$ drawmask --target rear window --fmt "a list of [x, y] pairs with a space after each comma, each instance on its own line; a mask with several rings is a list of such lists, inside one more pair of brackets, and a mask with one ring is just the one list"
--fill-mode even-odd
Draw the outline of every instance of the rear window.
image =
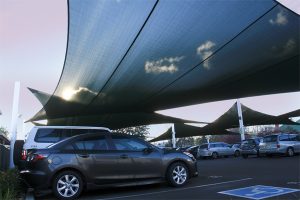
[[208, 144], [203, 144], [205, 145], [201, 145], [200, 148], [201, 149], [207, 149], [208, 148]]
[[242, 143], [242, 145], [251, 145], [255, 144], [255, 141], [251, 139], [252, 140], [244, 140]]
[[44, 143], [55, 143], [67, 138], [77, 135], [89, 133], [101, 132], [105, 132], [104, 130], [90, 129], [61, 129], [43, 128], [39, 128], [37, 132], [34, 139], [35, 142]]
[[270, 135], [272, 136], [267, 136], [263, 138], [263, 142], [277, 142], [277, 135]]

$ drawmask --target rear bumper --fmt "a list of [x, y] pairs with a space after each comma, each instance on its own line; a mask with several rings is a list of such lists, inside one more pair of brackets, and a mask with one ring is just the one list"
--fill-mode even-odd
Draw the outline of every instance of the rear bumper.
[[26, 183], [28, 185], [34, 188], [41, 189], [45, 189], [50, 187], [49, 181], [49, 178], [47, 174], [41, 171], [27, 170], [22, 170], [20, 173], [21, 177]]

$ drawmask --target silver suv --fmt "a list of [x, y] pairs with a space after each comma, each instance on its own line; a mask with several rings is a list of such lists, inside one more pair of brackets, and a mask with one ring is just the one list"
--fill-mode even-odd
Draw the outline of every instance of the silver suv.
[[197, 156], [198, 158], [202, 158], [211, 157], [215, 159], [218, 157], [225, 156], [225, 157], [230, 156], [236, 156], [236, 157], [240, 155], [240, 151], [239, 150], [235, 148], [231, 148], [231, 147], [229, 144], [221, 142], [217, 142], [215, 143], [210, 143], [202, 144], [199, 148]]
[[284, 154], [288, 156], [292, 156], [296, 153], [300, 153], [300, 135], [298, 134], [272, 134], [274, 135], [265, 136], [262, 143], [260, 143], [260, 154], [270, 155], [277, 154]]

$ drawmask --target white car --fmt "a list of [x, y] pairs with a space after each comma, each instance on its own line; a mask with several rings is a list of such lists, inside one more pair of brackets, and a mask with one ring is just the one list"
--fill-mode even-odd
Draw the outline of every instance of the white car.
[[107, 128], [99, 127], [94, 127], [74, 126], [34, 126], [28, 134], [27, 138], [25, 141], [23, 148], [24, 150], [35, 149], [41, 149], [46, 148], [50, 145], [58, 142], [66, 138], [81, 134], [89, 133], [104, 132], [111, 132], [111, 130]]

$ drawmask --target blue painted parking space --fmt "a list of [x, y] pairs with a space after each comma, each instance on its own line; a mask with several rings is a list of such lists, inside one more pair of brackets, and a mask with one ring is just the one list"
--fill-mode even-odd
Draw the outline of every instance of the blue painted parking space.
[[245, 198], [258, 200], [281, 195], [289, 193], [296, 192], [300, 191], [299, 189], [295, 189], [278, 187], [268, 186], [261, 185], [258, 185], [254, 186], [242, 188], [231, 190], [219, 192], [217, 193], [223, 194], [240, 197], [244, 197]]

